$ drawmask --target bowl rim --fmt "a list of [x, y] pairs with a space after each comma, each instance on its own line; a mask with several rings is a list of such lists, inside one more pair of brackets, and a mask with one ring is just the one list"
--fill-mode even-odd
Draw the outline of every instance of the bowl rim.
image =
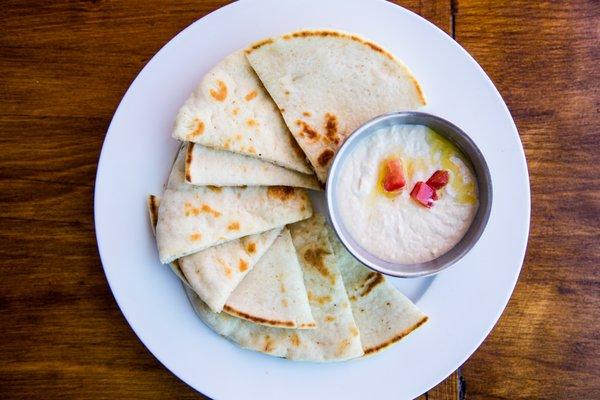
[[[329, 171], [325, 189], [328, 218], [338, 238], [351, 255], [372, 270], [391, 276], [403, 278], [410, 278], [434, 275], [458, 262], [474, 247], [485, 230], [490, 216], [493, 199], [493, 188], [490, 171], [484, 156], [479, 148], [470, 136], [463, 130], [452, 122], [433, 114], [417, 111], [403, 111], [384, 114], [373, 118], [357, 128], [349, 135], [337, 152], [333, 160]], [[423, 125], [428, 127], [452, 142], [465, 156], [470, 163], [477, 179], [479, 205], [476, 214], [467, 231], [457, 244], [445, 253], [434, 259], [423, 263], [403, 264], [386, 261], [376, 256], [360, 246], [344, 226], [342, 217], [338, 214], [335, 190], [341, 166], [349, 154], [359, 142], [382, 127], [402, 124], [407, 125]]]

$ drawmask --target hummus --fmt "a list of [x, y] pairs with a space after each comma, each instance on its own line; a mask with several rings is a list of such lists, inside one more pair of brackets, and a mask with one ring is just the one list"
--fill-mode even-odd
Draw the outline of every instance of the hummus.
[[[458, 243], [471, 225], [478, 207], [476, 179], [464, 155], [451, 142], [427, 127], [416, 125], [398, 125], [380, 129], [361, 141], [348, 156], [341, 167], [339, 183], [336, 189], [338, 208], [344, 224], [357, 243], [370, 253], [386, 261], [404, 264], [430, 261], [444, 254]], [[448, 181], [445, 186], [435, 192], [434, 200], [429, 208], [411, 198], [411, 192], [418, 182], [425, 182], [438, 170], [447, 171]], [[400, 160], [406, 186], [396, 192], [387, 192], [382, 184], [386, 160]]]

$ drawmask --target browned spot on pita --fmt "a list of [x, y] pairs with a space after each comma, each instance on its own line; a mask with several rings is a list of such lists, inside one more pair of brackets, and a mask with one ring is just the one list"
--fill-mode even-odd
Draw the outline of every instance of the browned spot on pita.
[[265, 39], [255, 43], [249, 48], [245, 50], [246, 54], [250, 54], [252, 51], [256, 50], [265, 45], [273, 43], [273, 40], [269, 38], [268, 38], [266, 39]]
[[217, 186], [208, 185], [207, 188], [213, 192], [218, 193], [220, 193], [222, 190], [222, 188]]
[[185, 179], [187, 182], [191, 182], [191, 165], [193, 157], [192, 156], [194, 145], [191, 141], [188, 145], [186, 154], [185, 163]]
[[292, 334], [290, 337], [291, 344], [295, 347], [298, 347], [300, 344], [300, 340], [299, 336], [295, 333], [292, 333]]
[[359, 334], [359, 332], [357, 328], [353, 326], [350, 327], [350, 332], [352, 336], [358, 336]]
[[310, 117], [311, 115], [311, 113], [307, 111], [303, 111], [305, 112], [302, 112], [302, 115], [306, 117]]
[[189, 216], [197, 216], [200, 214], [201, 210], [198, 208], [193, 207], [191, 203], [187, 202], [185, 203], [184, 204], [184, 212], [186, 217]]
[[301, 127], [301, 129], [298, 134], [300, 137], [307, 138], [310, 142], [314, 142], [318, 140], [320, 136], [317, 131], [304, 121], [300, 120], [296, 120], [296, 125], [300, 127]]
[[268, 353], [269, 352], [273, 351], [275, 349], [274, 344], [269, 335], [266, 335], [265, 338], [265, 344], [263, 350]]
[[222, 214], [222, 213], [216, 210], [212, 209], [209, 205], [205, 204], [202, 204], [201, 207], [201, 211], [207, 213], [211, 214], [213, 217], [217, 218], [221, 216]]
[[225, 150], [229, 150], [231, 145], [231, 138], [226, 138], [224, 141], [223, 147]]
[[278, 326], [295, 327], [296, 324], [292, 321], [281, 321], [271, 320], [259, 317], [254, 316], [241, 311], [237, 310], [226, 304], [223, 309], [229, 314], [251, 321], [256, 323], [269, 325], [274, 326]]
[[326, 119], [325, 126], [326, 136], [325, 134], [325, 139], [330, 142], [335, 144], [339, 144], [341, 138], [338, 134], [338, 123], [337, 118], [334, 114], [326, 113], [325, 118]]
[[216, 100], [221, 102], [225, 100], [227, 96], [227, 92], [228, 92], [226, 84], [221, 80], [217, 80], [218, 89], [217, 90], [211, 89], [210, 92], [211, 96]]
[[419, 97], [419, 100], [422, 106], [426, 104], [426, 101], [420, 85], [416, 79], [411, 75], [410, 78], [414, 85], [416, 90]]
[[322, 167], [326, 166], [334, 156], [334, 152], [329, 149], [325, 149], [319, 156], [317, 160], [319, 165]]
[[196, 232], [189, 235], [190, 242], [191, 241], [197, 241], [201, 240], [202, 235], [198, 232]]
[[256, 154], [257, 151], [256, 150], [254, 146], [248, 146], [247, 151], [250, 154]]
[[281, 299], [282, 306], [284, 307], [288, 307], [288, 303], [286, 299]]
[[252, 242], [246, 245], [246, 249], [245, 247], [247, 253], [252, 254], [256, 252], [256, 243]]
[[254, 119], [251, 118], [246, 120], [246, 124], [249, 128], [250, 127], [258, 126], [258, 121], [257, 121]]
[[267, 194], [269, 198], [276, 199], [283, 201], [286, 201], [294, 197], [295, 193], [295, 189], [293, 187], [283, 186], [272, 186], [267, 189]]
[[332, 299], [330, 295], [318, 296], [313, 293], [309, 290], [307, 294], [309, 301], [310, 302], [317, 303], [321, 305], [323, 305], [329, 303]]
[[357, 300], [356, 296], [352, 295], [349, 297], [350, 301], [355, 301]]
[[248, 269], [249, 265], [247, 261], [243, 259], [240, 259], [239, 261], [238, 268], [240, 272], [244, 272]]
[[195, 124], [194, 130], [189, 133], [188, 132], [187, 139], [191, 140], [198, 136], [202, 135], [203, 134], [205, 129], [205, 125], [203, 121], [199, 119], [196, 118], [195, 120], [194, 118]]
[[239, 230], [240, 228], [240, 223], [236, 221], [234, 221], [229, 224], [227, 228], [229, 230]]
[[419, 321], [411, 327], [408, 328], [399, 334], [389, 339], [384, 342], [377, 345], [369, 348], [363, 349], [365, 355], [371, 354], [381, 350], [400, 340], [425, 323], [429, 318], [425, 316]]
[[351, 343], [351, 339], [345, 339], [340, 342], [339, 343], [336, 350], [336, 355], [338, 356], [344, 353], [348, 347]]
[[280, 289], [281, 293], [285, 293], [286, 292], [286, 288], [283, 282], [280, 282]]
[[156, 196], [152, 195], [150, 195], [148, 199], [148, 206], [150, 215], [151, 223], [153, 228], [156, 227], [158, 220], [158, 200]]
[[238, 115], [240, 110], [238, 109], [240, 108], [234, 108], [232, 111], [232, 115], [235, 116], [237, 116]]
[[279, 110], [281, 113], [285, 113], [285, 109], [283, 108], [279, 108]]
[[232, 269], [230, 265], [222, 259], [218, 257], [217, 261], [221, 266], [222, 267], [227, 278], [231, 278], [232, 276]]
[[251, 90], [251, 91], [247, 93], [245, 97], [244, 97], [246, 101], [250, 101], [255, 98], [257, 97], [257, 92], [253, 90]]
[[234, 136], [234, 140], [239, 142], [240, 141], [243, 139], [242, 135], [238, 133], [239, 134], [235, 134]]
[[332, 285], [335, 284], [335, 276], [329, 270], [325, 264], [325, 257], [331, 254], [327, 250], [320, 248], [315, 248], [311, 247], [306, 249], [303, 253], [303, 257], [306, 263], [314, 268], [324, 277], [329, 279]]
[[328, 322], [336, 321], [335, 320], [336, 318], [332, 315], [326, 315], [325, 317], [325, 321]]
[[384, 277], [380, 274], [375, 272], [371, 272], [367, 277], [363, 283], [361, 287], [361, 291], [359, 294], [360, 297], [363, 297], [369, 294], [375, 287], [384, 282]]
[[316, 324], [313, 322], [309, 323], [304, 323], [300, 324], [299, 328], [301, 329], [312, 328], [316, 327]]

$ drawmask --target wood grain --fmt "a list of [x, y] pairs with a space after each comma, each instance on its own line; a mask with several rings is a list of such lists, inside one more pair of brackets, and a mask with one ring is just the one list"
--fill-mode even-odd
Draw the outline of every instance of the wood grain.
[[[160, 47], [191, 22], [226, 3], [222, 1], [3, 1], [0, 51], [0, 399], [45, 398], [109, 399], [118, 398], [198, 398], [198, 394], [165, 370], [139, 342], [117, 308], [105, 280], [96, 249], [92, 212], [93, 187], [98, 156], [111, 116], [133, 78]], [[465, 0], [399, 1], [451, 34], [454, 26], [458, 41], [467, 47], [496, 82], [519, 126], [529, 162], [533, 195], [533, 225], [526, 265], [513, 299], [495, 331], [462, 369], [466, 386], [458, 372], [423, 397], [431, 400], [465, 398], [600, 398], [598, 379], [599, 241], [599, 181], [596, 175], [600, 149], [597, 133], [600, 127], [598, 1], [579, 1], [567, 3], [516, 1], [510, 4]]]
[[526, 262], [512, 299], [501, 320], [485, 343], [463, 367], [467, 398], [506, 399], [600, 399], [600, 183], [598, 167], [600, 160], [600, 1], [536, 2], [521, 0], [509, 2], [459, 0], [456, 18], [456, 38], [486, 70], [501, 92], [517, 123], [528, 161], [532, 193], [532, 222]]

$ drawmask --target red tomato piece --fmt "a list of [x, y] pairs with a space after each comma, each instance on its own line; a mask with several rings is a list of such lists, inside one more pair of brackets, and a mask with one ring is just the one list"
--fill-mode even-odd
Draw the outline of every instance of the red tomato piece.
[[435, 190], [426, 183], [421, 181], [420, 181], [415, 184], [415, 186], [411, 192], [410, 196], [416, 201], [427, 208], [431, 208], [433, 204], [433, 199], [435, 195]]
[[426, 182], [430, 187], [436, 190], [438, 190], [442, 188], [448, 183], [449, 179], [449, 172], [446, 170], [437, 170]]
[[385, 174], [382, 182], [384, 190], [388, 192], [393, 192], [397, 191], [401, 189], [405, 186], [405, 179], [404, 177], [402, 163], [400, 159], [391, 159], [386, 162], [385, 167]]

